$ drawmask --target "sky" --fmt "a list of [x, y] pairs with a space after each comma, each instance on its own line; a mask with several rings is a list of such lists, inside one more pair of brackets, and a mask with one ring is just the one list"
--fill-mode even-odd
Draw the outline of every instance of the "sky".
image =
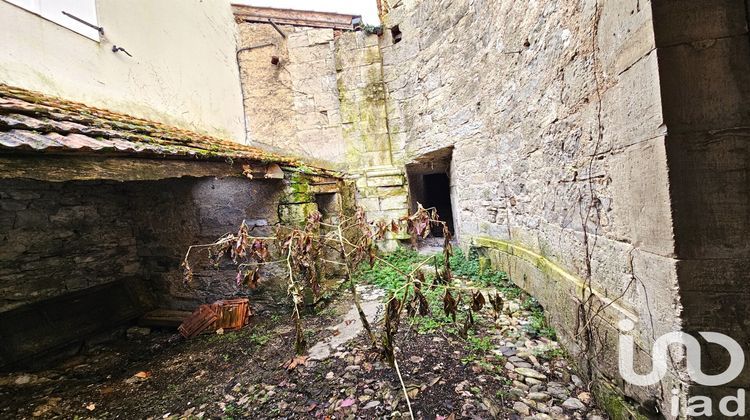
[[365, 24], [376, 25], [380, 24], [377, 11], [376, 0], [231, 0], [235, 4], [243, 4], [264, 7], [271, 7], [285, 9], [310, 10], [325, 12], [333, 12], [356, 15], [361, 15]]

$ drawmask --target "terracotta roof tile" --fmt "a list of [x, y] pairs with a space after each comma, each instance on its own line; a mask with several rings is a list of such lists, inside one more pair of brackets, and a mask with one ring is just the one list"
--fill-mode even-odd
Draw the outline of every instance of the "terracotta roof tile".
[[302, 162], [294, 158], [264, 151], [260, 149], [156, 122], [109, 111], [18, 88], [0, 84], [0, 150], [55, 153], [98, 154], [118, 154], [167, 158], [213, 160], [240, 159], [276, 163], [288, 166], [303, 166]]

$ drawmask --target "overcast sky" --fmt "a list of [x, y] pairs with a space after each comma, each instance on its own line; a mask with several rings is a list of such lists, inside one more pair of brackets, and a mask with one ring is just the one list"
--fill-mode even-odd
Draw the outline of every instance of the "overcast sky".
[[380, 25], [377, 11], [376, 0], [232, 0], [232, 3], [266, 7], [270, 7], [286, 9], [311, 10], [325, 12], [333, 12], [356, 15], [361, 15], [365, 23], [372, 25]]

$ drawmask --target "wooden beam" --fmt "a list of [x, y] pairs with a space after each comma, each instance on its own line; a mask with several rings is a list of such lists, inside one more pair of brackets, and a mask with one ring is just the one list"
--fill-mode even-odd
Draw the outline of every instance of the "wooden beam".
[[351, 15], [327, 12], [307, 11], [301, 10], [281, 9], [240, 5], [232, 5], [234, 14], [238, 19], [243, 21], [269, 24], [269, 19], [277, 24], [307, 27], [313, 27], [328, 28], [346, 30], [353, 30], [352, 19], [357, 15]]
[[23, 178], [54, 182], [81, 180], [143, 181], [187, 177], [245, 177], [251, 179], [283, 179], [283, 172], [277, 164], [261, 164], [236, 162], [231, 163], [209, 161], [131, 158], [76, 156], [40, 156], [26, 155], [20, 156], [5, 154], [0, 156], [0, 179]]

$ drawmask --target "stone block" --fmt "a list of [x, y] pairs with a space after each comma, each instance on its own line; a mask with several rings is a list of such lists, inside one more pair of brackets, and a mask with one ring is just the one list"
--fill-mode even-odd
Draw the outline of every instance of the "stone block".
[[340, 70], [359, 67], [374, 64], [380, 65], [381, 61], [381, 53], [378, 46], [370, 46], [359, 49], [340, 49], [336, 51], [337, 55], [336, 65], [336, 69]]
[[298, 204], [285, 204], [279, 205], [279, 221], [283, 224], [298, 226], [304, 225], [308, 216], [317, 210], [317, 203], [300, 203]]
[[[364, 144], [366, 152], [390, 152], [391, 147], [390, 142], [390, 136], [386, 133], [380, 134], [375, 127], [368, 127], [363, 131], [367, 133], [362, 140]], [[372, 124], [377, 122], [371, 120]]]
[[677, 255], [684, 259], [726, 259], [750, 257], [750, 244], [746, 239], [750, 233], [750, 202], [750, 187], [746, 176], [750, 168], [750, 149], [745, 128], [734, 131], [699, 134], [670, 134], [667, 139], [673, 213]]
[[345, 68], [337, 71], [337, 81], [340, 92], [350, 91], [358, 89], [362, 89], [366, 86], [366, 82], [364, 78], [360, 67], [354, 67], [350, 68]]
[[336, 50], [344, 50], [359, 49], [364, 46], [363, 33], [364, 32], [358, 31], [354, 32], [343, 32], [336, 38], [335, 42], [335, 46]]
[[391, 164], [391, 156], [389, 151], [373, 151], [369, 152], [363, 152], [359, 160], [361, 168], [365, 168], [375, 166], [380, 166], [387, 165]]
[[292, 63], [305, 63], [314, 62], [327, 59], [332, 57], [332, 52], [327, 45], [315, 45], [289, 49], [289, 58]]
[[364, 197], [357, 199], [357, 204], [363, 208], [369, 213], [380, 210], [379, 199], [378, 197]]
[[308, 37], [307, 33], [303, 32], [298, 32], [289, 34], [286, 39], [287, 43], [287, 49], [294, 49], [302, 47], [310, 46], [310, 40]]
[[605, 1], [601, 7], [597, 42], [604, 68], [607, 73], [618, 74], [632, 65], [655, 48], [652, 14], [651, 4], [641, 5], [638, 0]]
[[404, 185], [404, 179], [403, 175], [391, 175], [387, 176], [371, 177], [369, 175], [367, 178], [367, 187], [377, 187], [398, 186], [400, 187]]
[[[652, 52], [617, 77], [617, 84], [604, 92], [602, 99], [602, 106], [603, 144], [599, 145], [599, 152], [611, 149], [619, 149], [644, 140], [656, 137], [665, 133], [664, 120], [662, 114], [660, 84], [658, 77], [661, 58], [657, 58], [656, 52]], [[596, 106], [592, 102], [590, 109], [593, 119]], [[592, 127], [592, 136], [596, 136], [595, 127]], [[588, 152], [593, 154], [593, 149]]]
[[334, 37], [333, 30], [329, 28], [322, 28], [320, 29], [310, 29], [305, 32], [308, 39], [309, 45], [324, 44], [328, 44], [334, 41]]
[[399, 210], [408, 208], [408, 198], [405, 192], [400, 195], [396, 195], [385, 197], [380, 197], [380, 210]]
[[701, 41], [659, 49], [659, 68], [662, 75], [661, 84], [665, 121], [671, 133], [698, 130], [715, 130], [746, 125], [750, 122], [750, 72], [746, 71], [750, 64], [750, 43], [747, 36]]
[[658, 47], [672, 46], [681, 43], [691, 43], [697, 41], [742, 35], [747, 33], [746, 6], [742, 1], [728, 0], [707, 1], [703, 0], [682, 0], [680, 1], [655, 1], [650, 4], [653, 11], [653, 25]]
[[627, 238], [628, 241], [638, 247], [663, 256], [673, 255], [675, 250], [669, 187], [667, 161], [664, 137], [659, 137], [654, 139], [637, 144], [614, 156], [610, 165], [609, 173], [612, 180], [612, 200], [613, 222], [612, 230], [617, 237]]

